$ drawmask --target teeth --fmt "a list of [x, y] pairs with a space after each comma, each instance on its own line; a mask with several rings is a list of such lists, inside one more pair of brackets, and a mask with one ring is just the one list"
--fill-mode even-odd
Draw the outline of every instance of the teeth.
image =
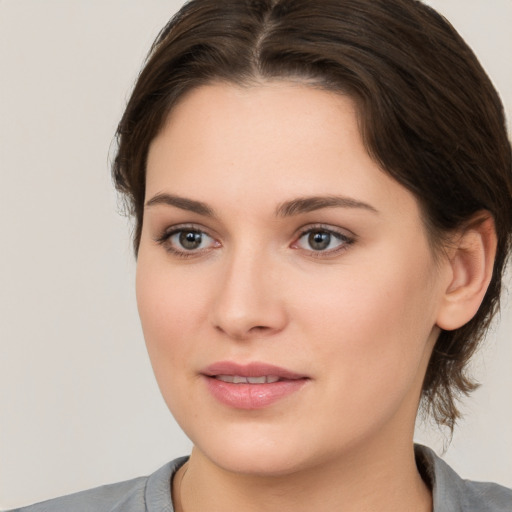
[[215, 378], [224, 382], [231, 383], [235, 382], [234, 381], [234, 377], [229, 375], [219, 375], [215, 377]]
[[278, 381], [280, 377], [270, 375], [268, 376], [248, 377], [233, 375], [216, 375], [215, 378], [224, 382], [231, 383], [239, 384], [241, 383], [258, 384], [273, 383]]
[[263, 377], [248, 377], [247, 379], [250, 384], [262, 384], [266, 383], [267, 379], [265, 376], [261, 376]]

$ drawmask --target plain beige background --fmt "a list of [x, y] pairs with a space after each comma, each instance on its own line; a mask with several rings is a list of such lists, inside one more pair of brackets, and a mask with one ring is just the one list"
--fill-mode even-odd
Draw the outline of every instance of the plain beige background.
[[[142, 61], [153, 37], [183, 2], [155, 0], [0, 0], [0, 314], [0, 508], [8, 508], [152, 472], [171, 458], [188, 453], [190, 444], [169, 415], [153, 379], [138, 321], [134, 297], [134, 260], [131, 253], [128, 221], [118, 214], [108, 168], [108, 155], [116, 125]], [[496, 481], [512, 487], [512, 443], [509, 429], [512, 422], [512, 298], [505, 298], [500, 326], [491, 333], [486, 349], [474, 364], [483, 386], [466, 405], [467, 414], [444, 457], [467, 478]], [[512, 118], [511, 0], [432, 0], [471, 44], [497, 86]], [[421, 427], [416, 438], [441, 450], [444, 438]]]

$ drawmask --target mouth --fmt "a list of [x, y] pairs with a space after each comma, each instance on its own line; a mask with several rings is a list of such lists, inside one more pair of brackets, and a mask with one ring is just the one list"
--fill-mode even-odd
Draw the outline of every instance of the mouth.
[[213, 397], [223, 404], [236, 409], [243, 409], [248, 410], [265, 408], [284, 398], [293, 394], [301, 389], [310, 378], [283, 368], [263, 363], [253, 363], [242, 365], [231, 362], [220, 362], [211, 365], [201, 372], [206, 379], [207, 387]]
[[247, 364], [241, 364], [229, 361], [222, 361], [213, 364], [204, 369], [201, 373], [206, 376], [215, 378], [225, 382], [258, 384], [271, 383], [284, 380], [295, 380], [309, 378], [306, 376], [278, 366], [265, 363], [254, 362]]
[[277, 382], [281, 379], [279, 377], [274, 375], [262, 376], [248, 377], [236, 375], [216, 375], [212, 377], [223, 382], [231, 383], [236, 384], [265, 384]]

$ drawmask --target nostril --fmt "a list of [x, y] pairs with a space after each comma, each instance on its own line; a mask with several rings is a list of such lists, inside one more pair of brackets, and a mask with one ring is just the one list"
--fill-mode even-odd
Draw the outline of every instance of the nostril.
[[217, 332], [227, 336], [233, 339], [240, 340], [245, 340], [253, 338], [265, 337], [271, 334], [280, 330], [279, 328], [274, 329], [272, 326], [258, 325], [253, 326], [248, 328], [241, 328], [240, 326], [232, 325], [227, 327], [222, 325], [215, 325], [214, 327]]

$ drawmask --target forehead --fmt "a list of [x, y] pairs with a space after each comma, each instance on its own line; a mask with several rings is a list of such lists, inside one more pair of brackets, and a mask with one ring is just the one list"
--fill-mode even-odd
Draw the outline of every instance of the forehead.
[[148, 156], [146, 198], [165, 191], [208, 202], [221, 196], [226, 201], [231, 198], [235, 201], [257, 199], [260, 205], [268, 201], [268, 207], [274, 208], [276, 202], [299, 196], [337, 194], [355, 196], [361, 201], [378, 203], [391, 198], [396, 208], [416, 202], [411, 194], [379, 168], [366, 151], [359, 130], [356, 107], [352, 98], [294, 82], [271, 82], [244, 88], [223, 83], [204, 86], [193, 90], [173, 109], [160, 133], [151, 144]]
[[355, 106], [350, 98], [292, 82], [275, 81], [253, 86], [241, 87], [223, 83], [217, 83], [193, 89], [172, 110], [163, 128], [151, 145], [149, 165], [156, 145], [160, 153], [163, 145], [167, 145], [166, 152], [176, 158], [186, 153], [188, 159], [200, 158], [207, 153], [209, 158], [235, 157], [235, 150], [239, 148], [238, 162], [244, 154], [247, 161], [265, 160], [265, 154], [276, 166], [278, 154], [289, 159], [294, 156], [304, 158], [305, 147], [299, 142], [307, 143], [311, 150], [313, 142], [318, 154], [334, 141], [326, 136], [326, 127], [335, 125], [352, 139], [352, 143], [360, 142], [357, 126]]

